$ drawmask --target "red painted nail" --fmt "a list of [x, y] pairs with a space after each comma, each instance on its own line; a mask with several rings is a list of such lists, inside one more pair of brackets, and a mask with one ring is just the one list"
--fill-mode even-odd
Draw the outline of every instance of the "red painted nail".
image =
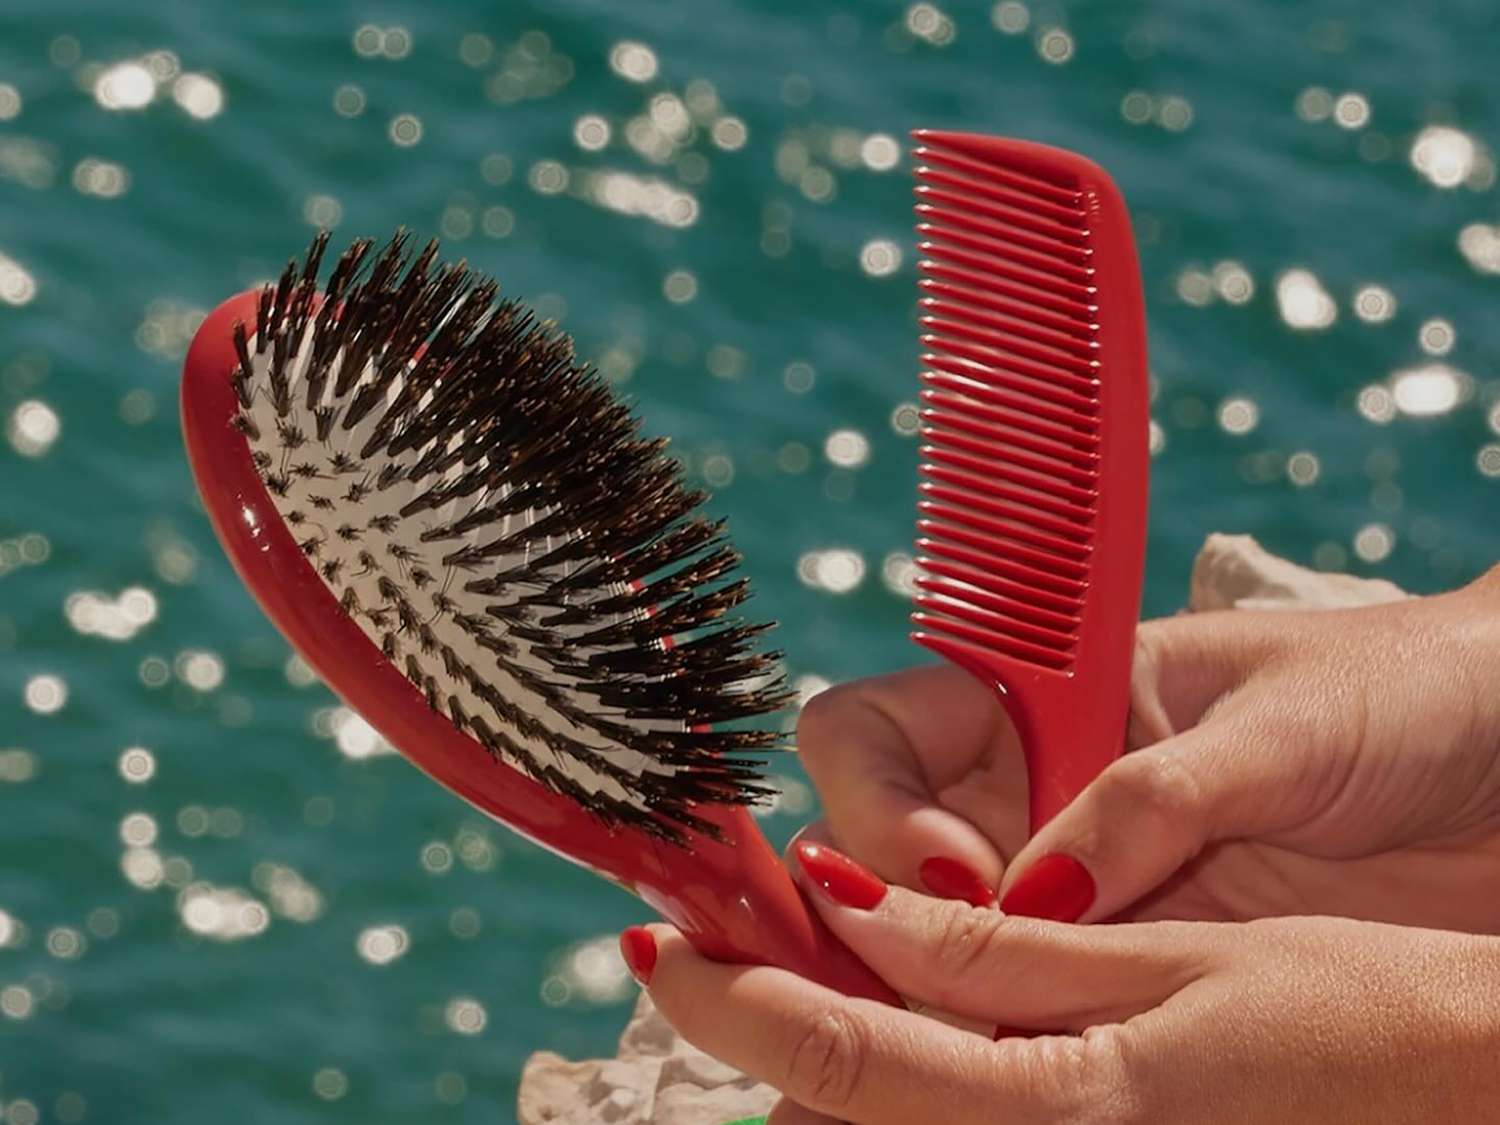
[[884, 897], [887, 889], [886, 884], [877, 876], [866, 868], [842, 853], [825, 845], [802, 841], [795, 846], [795, 853], [806, 875], [832, 899], [841, 905], [863, 910], [873, 909]]
[[933, 895], [948, 899], [963, 900], [977, 907], [987, 906], [995, 901], [995, 891], [967, 864], [949, 857], [938, 856], [929, 858], [920, 864], [918, 872], [923, 883]]
[[1001, 909], [1006, 913], [1064, 922], [1073, 922], [1083, 915], [1092, 904], [1097, 893], [1093, 878], [1080, 862], [1065, 854], [1051, 854], [1037, 861], [1022, 875], [1001, 900]]
[[655, 939], [648, 929], [641, 926], [633, 926], [624, 930], [620, 936], [620, 948], [622, 956], [628, 968], [637, 981], [643, 986], [648, 985], [656, 964], [658, 951]]

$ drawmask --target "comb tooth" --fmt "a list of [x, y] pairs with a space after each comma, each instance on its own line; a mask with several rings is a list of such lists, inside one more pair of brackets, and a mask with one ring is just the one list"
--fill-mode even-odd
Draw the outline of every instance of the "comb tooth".
[[1096, 363], [1098, 344], [1088, 337], [1092, 326], [1082, 325], [1066, 331], [1043, 324], [1033, 309], [1011, 307], [1002, 313], [986, 309], [972, 303], [944, 295], [921, 297], [918, 303], [930, 323], [961, 322], [969, 329], [995, 333], [997, 339], [1004, 340], [1007, 350], [1019, 350], [1023, 343], [1038, 345], [1089, 364]]
[[987, 170], [979, 169], [976, 176], [963, 174], [972, 169], [945, 168], [924, 164], [918, 166], [915, 173], [917, 178], [927, 183], [976, 197], [986, 202], [1014, 209], [1024, 209], [1027, 213], [1046, 217], [1062, 227], [1077, 229], [1084, 227], [1085, 213], [1079, 201], [1064, 203], [1042, 197], [1028, 187], [1024, 189], [1008, 184], [995, 182]]
[[[1096, 377], [1099, 363], [1062, 356], [1012, 336], [992, 335], [936, 317], [922, 317], [919, 323], [930, 332], [921, 341], [932, 341], [933, 347], [975, 362], [983, 368], [1023, 375], [1058, 393], [1072, 392], [1060, 402], [1084, 401], [1090, 414], [1101, 390]], [[1082, 367], [1082, 373], [1061, 368], [1062, 362], [1075, 369]]]
[[948, 276], [939, 275], [938, 270], [928, 269], [933, 263], [923, 263], [925, 273], [931, 274], [918, 280], [918, 287], [923, 293], [987, 310], [1021, 318], [1077, 339], [1090, 340], [1098, 327], [1093, 323], [1096, 308], [1076, 302], [1058, 300], [1029, 286], [1012, 283], [996, 278], [985, 280], [970, 275], [962, 280], [959, 276], [965, 271], [944, 271]]
[[1033, 605], [987, 591], [949, 574], [919, 574], [915, 583], [922, 591], [976, 606], [1006, 619], [1013, 624], [1015, 633], [1062, 649], [1077, 639], [1080, 624], [1076, 619], [1039, 609]]
[[987, 273], [992, 269], [1034, 283], [1040, 288], [1070, 299], [1088, 301], [1095, 294], [1093, 273], [1088, 267], [1059, 261], [1052, 257], [995, 237], [993, 230], [955, 213], [919, 203], [914, 209], [920, 221], [915, 229], [940, 256]]
[[1095, 456], [1098, 444], [1094, 425], [1069, 416], [1062, 425], [1046, 420], [1030, 412], [1030, 402], [955, 372], [939, 370], [925, 370], [920, 377], [929, 389], [928, 393], [944, 393], [950, 396], [961, 396], [962, 410], [1002, 425], [1023, 429], [1031, 434], [1076, 449], [1082, 456]]
[[[1039, 513], [1026, 511], [1015, 506], [980, 495], [970, 489], [961, 489], [930, 481], [921, 481], [918, 492], [926, 499], [918, 503], [939, 503], [955, 506], [957, 510], [983, 515], [1005, 529], [1004, 534], [1036, 547], [1054, 557], [1078, 561], [1080, 565], [1091, 555], [1092, 548], [1090, 543], [1039, 529]], [[1078, 528], [1070, 528], [1068, 535], [1078, 535]]]
[[1034, 484], [1035, 477], [1010, 470], [987, 458], [975, 456], [936, 445], [925, 445], [920, 454], [930, 464], [945, 465], [989, 482], [987, 488], [1013, 502], [1033, 508], [1043, 513], [1071, 521], [1080, 526], [1089, 526], [1094, 514], [1091, 507], [1074, 503], [1049, 492], [1039, 491]]
[[[933, 353], [925, 354], [922, 358], [925, 365], [936, 370], [960, 376], [983, 387], [987, 392], [986, 401], [1018, 411], [1022, 418], [1033, 417], [1080, 431], [1077, 437], [1092, 439], [1097, 432], [1097, 423], [1092, 402], [1085, 410], [1069, 409], [1043, 401], [1034, 392], [1034, 384], [1008, 371], [989, 366], [984, 362], [982, 350], [965, 348], [961, 345], [951, 345], [949, 351], [967, 350], [971, 355], [955, 357]], [[935, 345], [940, 342], [924, 337], [924, 345]]]
[[1081, 602], [1079, 598], [1035, 587], [998, 566], [993, 558], [984, 552], [944, 540], [920, 538], [917, 545], [920, 552], [963, 565], [985, 574], [984, 580], [974, 582], [980, 587], [1049, 609], [1055, 613], [1076, 616], [1081, 612]]
[[918, 585], [948, 579], [947, 591], [962, 590], [963, 597], [1020, 621], [1057, 632], [1073, 635], [1079, 630], [1079, 620], [1076, 615], [1052, 610], [1038, 605], [1030, 593], [985, 572], [977, 572], [969, 567], [938, 558], [923, 556], [918, 560], [924, 575], [917, 578]]
[[1013, 446], [1062, 462], [1093, 479], [1098, 469], [1098, 453], [1082, 450], [1043, 434], [1038, 434], [1027, 419], [948, 392], [926, 388], [919, 395], [924, 407], [921, 418], [933, 425], [941, 425], [1008, 443]]
[[[1007, 232], [1008, 236], [1034, 248], [1081, 264], [1088, 259], [1086, 229], [1037, 216], [1030, 208], [991, 201], [961, 193], [941, 184], [919, 183], [916, 189], [918, 199], [931, 203], [940, 210], [955, 210], [988, 220], [989, 224]], [[917, 168], [915, 175], [920, 180], [926, 180], [925, 169]]]
[[1064, 575], [1074, 582], [1084, 582], [1088, 575], [1088, 562], [1072, 553], [1065, 554], [1030, 545], [1017, 536], [1015, 525], [967, 508], [924, 499], [918, 502], [918, 513], [927, 518], [918, 524], [919, 531], [937, 535], [945, 525], [960, 525], [992, 540], [995, 551], [1026, 565]]
[[1091, 512], [1076, 516], [1067, 510], [1060, 514], [1050, 509], [1069, 509], [1067, 505], [1048, 503], [1044, 510], [1035, 494], [998, 482], [987, 468], [976, 474], [961, 467], [944, 465], [928, 459], [921, 467], [922, 476], [947, 484], [973, 496], [972, 506], [981, 507], [986, 504], [1017, 514], [1008, 516], [1061, 536], [1072, 537], [1085, 544], [1090, 542]]
[[923, 427], [923, 435], [927, 440], [987, 457], [1041, 474], [1061, 477], [1081, 491], [1074, 498], [1086, 503], [1094, 496], [1095, 477], [1093, 473], [1062, 461], [1027, 450], [1024, 438], [986, 423], [965, 422], [962, 417], [924, 409], [920, 415]]
[[993, 572], [1020, 584], [1066, 597], [1080, 599], [1087, 588], [1084, 580], [1055, 573], [1056, 561], [1043, 557], [1040, 563], [1019, 561], [1012, 557], [1016, 552], [1025, 550], [987, 533], [974, 531], [955, 525], [922, 518], [916, 526], [926, 541], [962, 546], [984, 554]]
[[919, 612], [912, 615], [912, 622], [920, 629], [928, 629], [958, 637], [993, 651], [998, 651], [1034, 663], [1057, 669], [1067, 668], [1071, 659], [1052, 650], [1012, 638], [1005, 634], [961, 621], [956, 621], [940, 615]]
[[[961, 353], [968, 349], [968, 358], [975, 362], [985, 373], [978, 378], [1036, 397], [1087, 417], [1093, 417], [1097, 409], [1097, 387], [1089, 381], [1078, 379], [1071, 385], [1058, 378], [1048, 378], [1038, 370], [1035, 362], [1007, 353], [992, 352], [987, 358], [952, 340], [934, 342], [943, 350]], [[935, 327], [939, 322], [924, 317], [924, 327]], [[1081, 383], [1085, 389], [1079, 390], [1076, 383]]]
[[938, 163], [975, 174], [992, 181], [1006, 184], [1038, 197], [1067, 205], [1080, 206], [1084, 197], [1076, 183], [1059, 183], [1053, 169], [1022, 169], [1019, 159], [1013, 157], [1011, 167], [997, 166], [990, 157], [973, 155], [965, 152], [963, 138], [940, 137], [931, 130], [916, 130], [912, 136], [919, 142], [912, 155], [916, 163]]
[[1097, 369], [1097, 361], [1063, 352], [1034, 342], [1011, 331], [995, 331], [967, 323], [929, 315], [919, 316], [919, 324], [941, 349], [973, 359], [982, 364], [1007, 365], [1046, 380], [1057, 371], [1068, 372], [1087, 378], [1094, 376]]
[[1007, 208], [980, 205], [949, 192], [920, 185], [916, 188], [919, 214], [941, 225], [953, 224], [983, 236], [1030, 251], [1044, 268], [1056, 262], [1071, 265], [1084, 272], [1092, 256], [1077, 233], [1066, 228], [1058, 228], [1066, 237], [1055, 237], [1049, 230], [1057, 224], [1046, 224], [1043, 230], [1029, 229], [1023, 213]]
[[[916, 603], [919, 609], [952, 617], [958, 617], [1032, 643], [1066, 653], [1075, 645], [1076, 638], [1071, 631], [1062, 631], [1040, 627], [1017, 619], [1005, 611], [1009, 604], [1005, 599], [991, 598], [982, 592], [956, 586], [947, 580], [925, 578], [917, 580], [924, 593], [917, 596]], [[989, 608], [980, 598], [1002, 606], [999, 610]]]
[[921, 436], [934, 446], [956, 454], [970, 456], [999, 478], [1075, 504], [1085, 510], [1092, 510], [1097, 498], [1097, 490], [1092, 487], [1082, 487], [1057, 478], [1056, 466], [1046, 463], [1027, 463], [1004, 446], [962, 434], [939, 429], [924, 429]]

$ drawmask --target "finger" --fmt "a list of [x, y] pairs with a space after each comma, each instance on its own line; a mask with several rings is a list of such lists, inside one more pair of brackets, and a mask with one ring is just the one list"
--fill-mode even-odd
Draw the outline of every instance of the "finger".
[[1227, 700], [1208, 720], [1187, 732], [1129, 754], [1114, 762], [1015, 856], [1001, 888], [1002, 910], [1061, 921], [1093, 921], [1114, 916], [1162, 885], [1207, 846], [1221, 840], [1272, 835], [1300, 823], [1315, 810], [1325, 783], [1309, 776], [1303, 753], [1308, 739], [1298, 729], [1304, 717], [1286, 705], [1295, 688], [1271, 683]]
[[1131, 723], [1126, 742], [1131, 749], [1150, 744], [1196, 725], [1213, 704], [1245, 682], [1251, 671], [1264, 665], [1285, 634], [1288, 615], [1234, 611], [1188, 614], [1146, 622], [1138, 625], [1133, 663]]
[[[1104, 1023], [1120, 1023], [1158, 1005], [1206, 971], [1203, 943], [1213, 927], [1166, 923], [1085, 928], [1011, 915], [889, 887], [882, 895], [871, 874], [827, 846], [813, 845], [799, 849], [800, 881], [829, 927], [865, 963], [903, 996], [964, 1016], [1026, 1028], [1077, 1031]], [[1196, 943], [1188, 938], [1189, 929], [1196, 929]]]
[[806, 1108], [788, 1098], [781, 1098], [766, 1118], [765, 1125], [844, 1125], [839, 1120]]
[[831, 1118], [866, 1125], [909, 1125], [913, 1122], [939, 1121], [949, 1125], [988, 1125], [997, 1120], [1054, 1120], [1092, 1084], [1085, 1068], [1061, 1050], [1046, 1051], [1043, 1040], [999, 1044], [885, 1004], [846, 997], [777, 968], [723, 965], [701, 958], [673, 928], [659, 924], [647, 927], [659, 949], [648, 987], [655, 1005], [688, 1041], [727, 1063], [776, 1087], [801, 1106]]
[[[1004, 866], [997, 847], [970, 821], [939, 804], [939, 794], [974, 770], [995, 746], [1007, 721], [989, 690], [962, 670], [948, 666], [920, 668], [830, 689], [809, 700], [798, 722], [798, 745], [802, 761], [817, 788], [833, 835], [889, 880], [910, 886], [926, 886], [922, 865], [938, 859], [937, 871], [950, 876], [949, 883], [969, 883], [969, 899], [991, 900]], [[933, 887], [935, 893], [949, 894], [955, 887]]]

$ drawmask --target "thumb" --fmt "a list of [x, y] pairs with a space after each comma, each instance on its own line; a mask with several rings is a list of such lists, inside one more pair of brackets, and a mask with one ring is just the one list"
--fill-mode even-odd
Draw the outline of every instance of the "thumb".
[[1288, 798], [1298, 790], [1298, 741], [1270, 708], [1248, 698], [1226, 701], [1210, 720], [1186, 732], [1119, 758], [1017, 853], [1000, 887], [1001, 907], [1007, 913], [1071, 922], [1113, 917], [1156, 889], [1212, 842], [1281, 830], [1294, 811]]

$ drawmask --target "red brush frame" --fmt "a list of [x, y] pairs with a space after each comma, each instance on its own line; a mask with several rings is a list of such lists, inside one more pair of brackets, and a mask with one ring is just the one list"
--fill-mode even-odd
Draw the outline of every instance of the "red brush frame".
[[608, 877], [633, 892], [679, 928], [702, 954], [724, 962], [778, 965], [844, 993], [898, 1004], [900, 999], [834, 937], [809, 908], [745, 808], [717, 806], [696, 810], [723, 832], [723, 842], [692, 834], [687, 848], [673, 847], [634, 829], [608, 826], [565, 796], [555, 794], [513, 768], [493, 761], [477, 742], [430, 709], [422, 693], [394, 668], [339, 604], [297, 546], [255, 470], [246, 439], [232, 425], [238, 407], [229, 376], [237, 364], [232, 334], [236, 321], [255, 326], [257, 293], [250, 291], [229, 299], [206, 318], [185, 359], [181, 404], [184, 437], [192, 469], [212, 523], [238, 574], [264, 610], [329, 686], [421, 770], [487, 814], [548, 849]]

